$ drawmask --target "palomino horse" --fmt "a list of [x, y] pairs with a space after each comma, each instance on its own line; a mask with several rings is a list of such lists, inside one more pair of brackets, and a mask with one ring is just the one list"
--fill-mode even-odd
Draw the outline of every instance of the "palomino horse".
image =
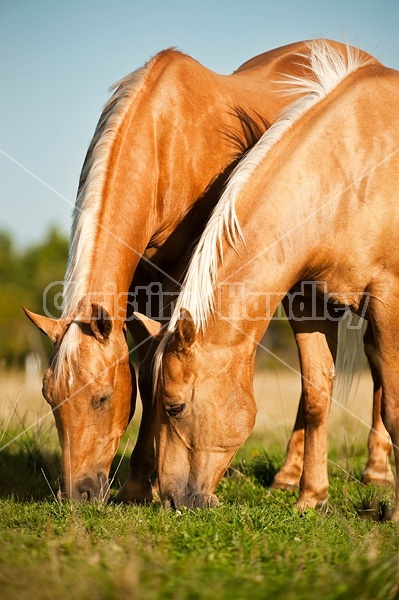
[[[158, 480], [162, 499], [175, 506], [212, 506], [218, 503], [213, 491], [236, 451], [252, 430], [256, 412], [252, 384], [255, 350], [278, 303], [298, 281], [314, 281], [319, 294], [341, 305], [349, 305], [354, 312], [365, 310], [374, 332], [382, 387], [382, 417], [393, 442], [397, 474], [399, 469], [398, 334], [397, 302], [399, 298], [399, 206], [397, 199], [399, 184], [399, 73], [354, 53], [351, 49], [337, 51], [330, 44], [319, 42], [311, 45], [311, 69], [306, 77], [289, 81], [308, 93], [289, 106], [238, 166], [210, 219], [194, 253], [167, 332], [156, 351], [154, 376], [160, 423], [158, 438]], [[304, 397], [305, 451], [298, 508], [313, 507], [327, 499], [327, 424], [331, 394], [327, 393]], [[319, 362], [319, 353], [309, 353], [301, 365], [305, 378], [317, 383], [333, 379], [333, 347], [328, 361]], [[302, 320], [297, 338], [299, 345], [305, 345], [313, 330], [313, 323]], [[397, 502], [393, 518], [399, 520], [399, 479], [397, 475], [396, 492]], [[326, 319], [325, 324], [333, 329], [334, 323]]]
[[[124, 327], [125, 317], [143, 358], [148, 348], [147, 333], [139, 320], [130, 319], [133, 308], [146, 313], [146, 300], [139, 294], [129, 303], [127, 292], [168, 277], [170, 290], [176, 289], [189, 257], [192, 240], [198, 237], [229, 173], [243, 152], [255, 142], [290, 99], [282, 93], [278, 80], [281, 72], [300, 77], [308, 63], [306, 44], [301, 42], [265, 53], [246, 63], [231, 76], [220, 76], [208, 70], [189, 57], [172, 50], [161, 52], [142, 69], [122, 80], [105, 108], [88, 151], [81, 175], [73, 223], [64, 297], [65, 307], [61, 320], [26, 313], [54, 342], [54, 352], [44, 377], [43, 394], [53, 407], [62, 451], [62, 473], [61, 496], [79, 499], [106, 498], [108, 491], [105, 482], [120, 439], [134, 410], [135, 396], [135, 378], [129, 364]], [[130, 476], [120, 494], [121, 500], [151, 500], [150, 476], [154, 469], [154, 420], [149, 369], [142, 365], [139, 378], [143, 412], [138, 440], [131, 458]], [[151, 316], [159, 315], [153, 306]]]

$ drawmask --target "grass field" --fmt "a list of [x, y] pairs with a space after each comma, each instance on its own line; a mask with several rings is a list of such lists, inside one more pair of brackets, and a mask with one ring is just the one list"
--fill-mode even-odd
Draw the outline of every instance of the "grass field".
[[[270, 481], [283, 459], [285, 445], [295, 416], [300, 379], [291, 374], [272, 370], [256, 374], [255, 387], [259, 410], [259, 418], [253, 435], [243, 447], [217, 490], [222, 505], [215, 510], [167, 512], [158, 502], [146, 507], [57, 503], [53, 495], [57, 487], [58, 447], [51, 416], [46, 416], [47, 408], [39, 393], [40, 383], [26, 383], [20, 375], [4, 375], [1, 379], [0, 526], [2, 530], [0, 560], [0, 598], [21, 599], [73, 598], [80, 599], [150, 599], [160, 598], [191, 599], [303, 598], [312, 599], [399, 599], [399, 539], [397, 526], [384, 520], [392, 504], [393, 492], [389, 489], [365, 488], [358, 480], [366, 459], [367, 424], [370, 420], [371, 383], [368, 375], [363, 375], [345, 407], [333, 406], [330, 427], [330, 501], [327, 509], [299, 514], [293, 507], [296, 494], [269, 490]], [[137, 420], [130, 427], [114, 464], [118, 468], [113, 485], [113, 496], [126, 475], [128, 459], [137, 428]]]

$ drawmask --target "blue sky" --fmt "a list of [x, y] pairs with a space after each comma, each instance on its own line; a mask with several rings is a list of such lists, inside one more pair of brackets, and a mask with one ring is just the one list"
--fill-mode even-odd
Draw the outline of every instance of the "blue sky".
[[9, 230], [21, 246], [39, 240], [51, 223], [68, 233], [78, 180], [84, 156], [103, 106], [109, 96], [107, 89], [115, 81], [140, 66], [161, 49], [176, 46], [216, 72], [227, 74], [251, 57], [272, 48], [303, 39], [324, 36], [341, 41], [345, 38], [373, 54], [388, 66], [399, 69], [399, 0], [283, 0], [271, 2], [267, 0], [197, 0], [177, 0], [142, 2], [122, 0], [107, 1], [81, 0], [0, 0], [0, 79], [1, 83], [0, 118], [0, 228]]

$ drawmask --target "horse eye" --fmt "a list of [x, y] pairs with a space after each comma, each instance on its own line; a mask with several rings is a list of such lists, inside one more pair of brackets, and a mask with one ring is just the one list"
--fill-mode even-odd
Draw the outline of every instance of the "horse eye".
[[92, 400], [92, 404], [94, 409], [102, 408], [110, 398], [112, 394], [113, 393], [107, 393], [109, 394], [104, 394], [97, 396], [95, 396]]
[[166, 411], [169, 416], [173, 417], [177, 417], [181, 415], [186, 405], [184, 403], [182, 404], [170, 405], [165, 408]]

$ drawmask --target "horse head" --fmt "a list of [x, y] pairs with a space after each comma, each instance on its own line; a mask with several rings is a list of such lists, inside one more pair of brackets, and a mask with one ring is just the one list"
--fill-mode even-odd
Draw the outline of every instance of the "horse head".
[[167, 506], [178, 508], [182, 506], [195, 507], [214, 507], [219, 503], [214, 493], [215, 488], [230, 464], [238, 449], [251, 433], [257, 411], [252, 390], [252, 369], [250, 365], [242, 365], [239, 357], [230, 347], [213, 353], [196, 331], [189, 312], [182, 310], [180, 319], [162, 354], [162, 362], [154, 389], [158, 412], [157, 444], [158, 454], [158, 480], [161, 497]]
[[88, 314], [78, 312], [69, 319], [55, 319], [39, 315], [24, 309], [30, 320], [49, 337], [53, 345], [53, 352], [43, 379], [42, 395], [50, 405], [54, 415], [62, 452], [62, 468], [59, 497], [63, 499], [69, 498], [79, 500], [106, 500], [109, 494], [108, 475], [121, 438], [134, 411], [136, 398], [136, 382], [134, 370], [129, 361], [125, 332], [123, 324], [111, 318], [105, 308], [93, 303]]

